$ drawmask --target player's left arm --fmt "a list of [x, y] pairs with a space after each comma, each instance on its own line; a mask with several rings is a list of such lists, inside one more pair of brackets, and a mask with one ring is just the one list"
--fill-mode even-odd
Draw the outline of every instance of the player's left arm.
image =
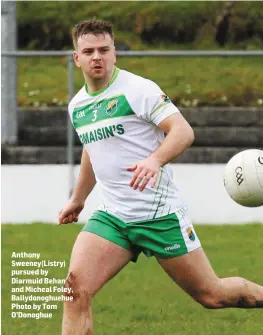
[[167, 135], [161, 145], [149, 156], [145, 159], [136, 163], [127, 170], [130, 171], [134, 171], [133, 177], [129, 185], [135, 189], [139, 188], [142, 192], [151, 179], [151, 187], [155, 187], [157, 180], [159, 171], [162, 166], [179, 156], [183, 152], [194, 142], [194, 133], [192, 128], [182, 115], [180, 112], [170, 115], [157, 125], [163, 131], [168, 134]]
[[153, 156], [159, 161], [161, 166], [162, 166], [179, 156], [183, 152], [189, 147], [190, 147], [194, 140], [194, 131], [190, 125], [182, 115], [181, 113], [174, 113], [162, 121], [158, 126], [162, 130], [167, 134], [166, 138], [160, 146], [152, 153], [150, 157]]

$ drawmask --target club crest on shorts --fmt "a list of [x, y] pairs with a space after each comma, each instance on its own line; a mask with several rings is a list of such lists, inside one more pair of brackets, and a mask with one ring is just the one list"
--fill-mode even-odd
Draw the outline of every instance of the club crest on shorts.
[[189, 239], [193, 241], [195, 240], [195, 236], [194, 232], [193, 232], [191, 227], [189, 227], [186, 229]]
[[111, 116], [117, 112], [118, 106], [118, 100], [117, 99], [109, 101], [109, 104], [108, 102], [106, 113], [110, 116]]

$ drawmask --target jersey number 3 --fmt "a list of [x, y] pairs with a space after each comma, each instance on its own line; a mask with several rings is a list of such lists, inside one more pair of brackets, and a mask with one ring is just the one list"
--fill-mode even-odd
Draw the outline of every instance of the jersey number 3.
[[92, 122], [95, 122], [97, 118], [97, 110], [94, 110], [93, 112], [93, 116], [94, 116], [92, 120]]

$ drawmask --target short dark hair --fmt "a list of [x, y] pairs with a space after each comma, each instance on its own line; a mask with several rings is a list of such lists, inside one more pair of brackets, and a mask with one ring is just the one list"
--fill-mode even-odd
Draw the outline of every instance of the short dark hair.
[[100, 20], [95, 18], [94, 18], [90, 20], [85, 20], [78, 23], [72, 30], [72, 38], [75, 49], [77, 49], [77, 42], [79, 37], [83, 35], [90, 34], [98, 35], [103, 34], [109, 34], [114, 41], [114, 35], [112, 30], [113, 26], [109, 21]]

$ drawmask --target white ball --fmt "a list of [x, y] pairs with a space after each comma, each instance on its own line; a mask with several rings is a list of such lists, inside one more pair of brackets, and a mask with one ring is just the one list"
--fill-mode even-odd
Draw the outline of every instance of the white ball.
[[249, 149], [238, 153], [230, 159], [225, 168], [224, 183], [226, 189], [230, 197], [236, 202], [241, 205], [249, 207], [257, 207], [263, 205], [263, 151], [256, 149]]

